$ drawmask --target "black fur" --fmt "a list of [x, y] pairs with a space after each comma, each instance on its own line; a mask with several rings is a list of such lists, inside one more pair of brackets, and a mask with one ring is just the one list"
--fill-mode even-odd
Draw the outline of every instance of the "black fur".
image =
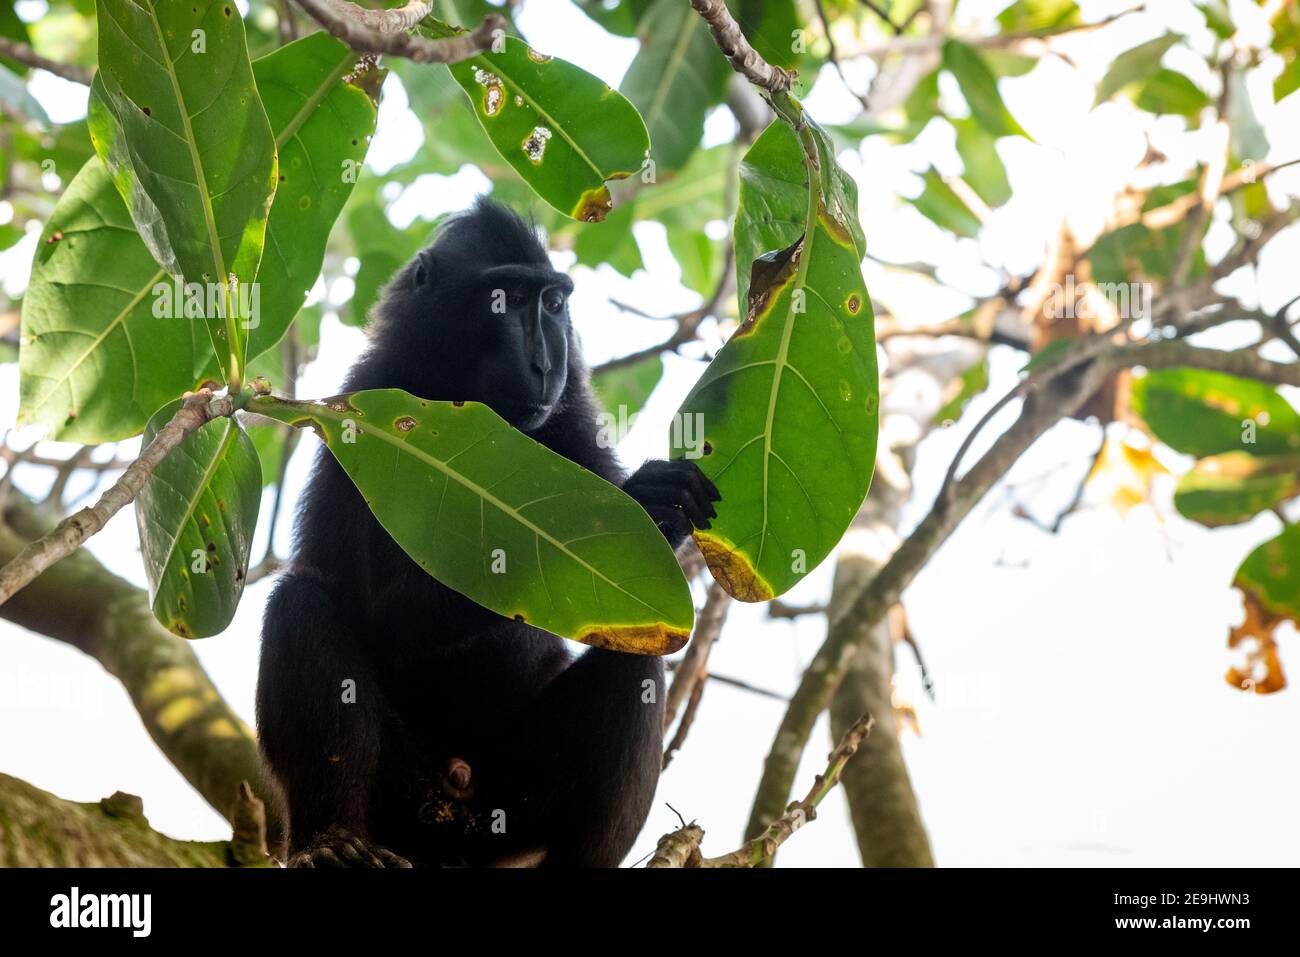
[[[574, 661], [562, 639], [488, 611], [429, 577], [391, 541], [333, 457], [322, 447], [298, 516], [294, 559], [272, 594], [265, 617], [257, 709], [262, 752], [282, 791], [288, 814], [290, 863], [312, 866], [489, 865], [545, 851], [544, 866], [615, 866], [626, 856], [648, 812], [661, 766], [664, 672], [660, 658], [590, 649]], [[524, 319], [493, 314], [485, 298], [502, 273], [538, 274], [537, 288], [568, 289], [568, 278], [549, 276], [549, 258], [531, 230], [506, 208], [482, 199], [472, 210], [443, 224], [433, 244], [394, 276], [375, 311], [371, 345], [348, 374], [346, 390], [397, 387], [429, 399], [484, 401], [545, 445], [625, 489], [647, 508], [674, 547], [712, 515], [717, 492], [692, 464], [651, 462], [627, 480], [612, 451], [599, 445], [596, 409], [568, 316], [537, 312], [540, 290], [510, 297]], [[564, 369], [545, 371], [546, 357], [566, 353]], [[356, 703], [343, 703], [345, 680], [356, 681]], [[534, 397], [561, 387], [552, 406]], [[653, 703], [646, 703], [646, 681], [654, 684]]]

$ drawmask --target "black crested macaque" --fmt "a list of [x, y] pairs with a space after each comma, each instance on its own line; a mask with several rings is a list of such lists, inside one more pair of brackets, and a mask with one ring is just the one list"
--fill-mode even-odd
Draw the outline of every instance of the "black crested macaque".
[[[615, 866], [626, 856], [648, 813], [661, 769], [664, 669], [660, 658], [590, 648], [574, 660], [563, 639], [487, 610], [431, 578], [391, 540], [331, 453], [322, 447], [297, 517], [295, 551], [266, 608], [257, 699], [258, 728], [263, 756], [281, 790], [288, 816], [287, 862], [297, 866]], [[482, 198], [472, 209], [445, 222], [430, 245], [393, 277], [374, 311], [370, 345], [346, 377], [346, 391], [395, 387], [427, 399], [481, 401], [536, 440], [618, 486], [643, 506], [675, 548], [713, 516], [718, 492], [692, 461], [650, 461], [627, 478], [611, 449], [600, 445], [596, 406], [567, 312], [572, 280], [554, 269], [535, 233], [507, 208]], [[646, 681], [655, 682], [654, 702], [646, 703]]]

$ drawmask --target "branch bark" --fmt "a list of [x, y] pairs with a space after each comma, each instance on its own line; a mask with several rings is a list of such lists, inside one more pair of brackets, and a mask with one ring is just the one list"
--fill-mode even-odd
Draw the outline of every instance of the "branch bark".
[[215, 397], [205, 389], [188, 395], [175, 415], [157, 434], [151, 443], [94, 505], [82, 509], [59, 522], [54, 529], [32, 542], [0, 568], [0, 607], [47, 569], [79, 548], [84, 541], [102, 529], [112, 517], [135, 498], [159, 463], [190, 434], [214, 418], [231, 415], [234, 404], [229, 396]]
[[319, 24], [354, 50], [361, 53], [394, 55], [422, 63], [454, 63], [462, 61], [490, 48], [499, 31], [504, 31], [507, 21], [499, 14], [488, 14], [473, 31], [457, 36], [437, 40], [409, 35], [404, 31], [416, 25], [428, 15], [433, 4], [414, 0], [401, 8], [390, 10], [372, 10], [338, 0], [297, 0], [298, 4]]
[[60, 63], [42, 56], [26, 44], [4, 37], [0, 37], [0, 56], [40, 69], [81, 85], [90, 86], [94, 71], [80, 66]]
[[0, 867], [201, 867], [268, 866], [264, 838], [246, 832], [223, 842], [191, 842], [174, 839], [150, 828], [139, 797], [119, 792], [98, 802], [83, 803], [65, 800], [12, 776], [0, 773]]
[[723, 0], [691, 0], [692, 6], [707, 24], [717, 46], [730, 62], [734, 70], [755, 85], [774, 93], [788, 92], [793, 86], [794, 76], [791, 72], [767, 63], [746, 40], [739, 25], [732, 16]]
[[[155, 744], [214, 809], [228, 817], [241, 782], [250, 782], [254, 792], [267, 806], [269, 840], [277, 843], [281, 830], [275, 791], [262, 777], [254, 733], [225, 703], [187, 642], [166, 631], [153, 617], [147, 593], [106, 570], [89, 551], [80, 550], [42, 575], [0, 609], [0, 616], [32, 631], [77, 648], [97, 660], [123, 684]], [[19, 554], [28, 538], [40, 534], [48, 525], [28, 499], [11, 489], [0, 534], [0, 559]]]

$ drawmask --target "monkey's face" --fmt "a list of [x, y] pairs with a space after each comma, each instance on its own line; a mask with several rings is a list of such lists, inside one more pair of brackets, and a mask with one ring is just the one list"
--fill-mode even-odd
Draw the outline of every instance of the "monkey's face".
[[570, 279], [547, 266], [513, 265], [488, 268], [483, 275], [483, 311], [478, 321], [480, 350], [476, 392], [499, 414], [521, 431], [533, 431], [541, 427], [555, 410], [567, 383], [570, 330], [568, 299], [573, 287]]

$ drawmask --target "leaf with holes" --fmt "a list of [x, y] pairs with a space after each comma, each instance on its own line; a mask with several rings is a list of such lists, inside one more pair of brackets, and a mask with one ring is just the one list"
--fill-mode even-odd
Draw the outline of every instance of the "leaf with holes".
[[[136, 499], [136, 518], [155, 617], [173, 633], [186, 638], [201, 638], [219, 633], [230, 623], [243, 591], [263, 484], [257, 452], [251, 439], [233, 418], [225, 417], [212, 420], [191, 434], [159, 464]], [[146, 446], [181, 406], [179, 399], [158, 410], [148, 423], [143, 440]]]
[[722, 492], [712, 529], [694, 533], [715, 578], [735, 597], [749, 601], [767, 600], [788, 590], [824, 559], [840, 540], [867, 494], [875, 459], [879, 399], [872, 309], [860, 268], [863, 247], [856, 217], [856, 192], [836, 163], [827, 136], [808, 119], [802, 141], [784, 121], [773, 122], [742, 160], [735, 244], [745, 319], [682, 404], [672, 434], [672, 457], [694, 457]]
[[175, 316], [178, 296], [174, 281], [160, 268], [144, 246], [103, 162], [92, 156], [68, 186], [46, 224], [36, 249], [30, 281], [23, 303], [19, 361], [20, 423], [48, 425], [50, 438], [91, 444], [123, 439], [139, 433], [155, 409], [184, 392], [196, 388], [212, 359], [212, 345], [200, 321]]
[[160, 0], [98, 0], [99, 59], [89, 109], [89, 124], [97, 152], [109, 167], [140, 234], [159, 264], [174, 276], [222, 290], [204, 316], [223, 374], [233, 380], [242, 380], [250, 298], [243, 288], [255, 280], [276, 182], [276, 154], [273, 134], [254, 82], [240, 12], [231, 0], [191, 0], [183, 3]]
[[[521, 40], [505, 36], [502, 52], [484, 52], [449, 67], [452, 74], [469, 96], [479, 120], [498, 152], [547, 203], [573, 219], [593, 222], [602, 220], [613, 206], [606, 181], [628, 177], [642, 168], [650, 143], [645, 124], [634, 106], [622, 95], [572, 63], [537, 53]], [[454, 29], [427, 18], [416, 30], [434, 39], [454, 35]]]
[[425, 401], [395, 388], [359, 392], [315, 402], [256, 398], [249, 410], [298, 426], [313, 427], [362, 493], [375, 516], [400, 547], [437, 580], [503, 616], [517, 618], [561, 636], [597, 646], [645, 654], [668, 654], [685, 644], [694, 620], [691, 596], [672, 551], [647, 513], [618, 488], [515, 430], [484, 404]]
[[680, 169], [700, 143], [707, 111], [721, 100], [731, 71], [728, 63], [719, 53], [705, 23], [688, 4], [674, 0], [656, 0], [637, 28], [644, 40], [619, 89], [640, 112], [649, 132], [653, 158], [660, 173]]
[[323, 32], [301, 38], [254, 62], [253, 71], [272, 128], [279, 157], [279, 183], [267, 224], [265, 249], [258, 274], [259, 308], [249, 335], [248, 355], [250, 360], [279, 342], [319, 275], [328, 237], [357, 180], [375, 127], [378, 86], [384, 80], [384, 71], [371, 70], [348, 80], [359, 55]]

